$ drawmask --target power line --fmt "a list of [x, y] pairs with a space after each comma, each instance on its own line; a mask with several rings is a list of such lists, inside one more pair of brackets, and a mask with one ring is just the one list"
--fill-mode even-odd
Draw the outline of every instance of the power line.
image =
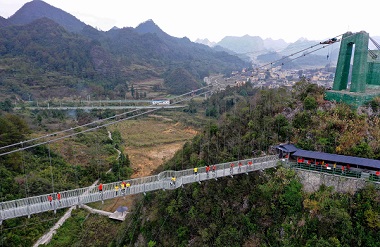
[[[272, 66], [276, 63], [284, 60], [288, 58], [298, 54], [302, 52], [304, 52], [303, 54], [302, 55], [286, 61], [289, 62], [294, 60], [305, 56], [322, 49], [327, 47], [339, 41], [338, 39], [337, 41], [333, 43], [327, 44], [321, 47], [322, 48], [315, 49], [309, 52], [305, 52], [308, 50], [318, 46], [322, 44], [323, 43], [318, 43], [311, 46], [303, 49], [297, 52], [291, 53], [293, 54], [288, 55], [276, 60], [263, 65], [255, 68], [257, 70], [258, 70], [269, 65]], [[343, 35], [344, 34], [341, 34], [336, 36], [333, 38], [337, 38]], [[355, 34], [352, 34], [344, 38], [345, 39], [350, 37]], [[284, 65], [284, 63], [281, 64]]]
[[[117, 120], [94, 127], [78, 132], [53, 139], [35, 144], [25, 147], [21, 146], [23, 147], [17, 149], [6, 152], [0, 154], [0, 156], [2, 156], [20, 151], [24, 150], [41, 145], [46, 144], [60, 140], [70, 137], [71, 137], [88, 132], [99, 128], [108, 126], [123, 121], [150, 113], [156, 111], [157, 111], [162, 109], [166, 107], [160, 107], [162, 108], [157, 108], [149, 110], [139, 114], [121, 119]], [[77, 128], [81, 127], [82, 126], [87, 126], [94, 123], [101, 122], [114, 118], [117, 116], [125, 115], [127, 113], [123, 113], [123, 114], [116, 115], [111, 117], [100, 120], [94, 121], [94, 122], [83, 125], [76, 127]], [[210, 87], [211, 86], [207, 86], [178, 96], [173, 99], [175, 99]], [[190, 98], [186, 98], [178, 101], [173, 102], [172, 104], [177, 104], [192, 98], [195, 96], [191, 96]], [[28, 141], [17, 143], [10, 145], [6, 146], [8, 147], [17, 145], [21, 144], [22, 145], [27, 142], [31, 142], [31, 140]], [[197, 95], [198, 96], [206, 94], [212, 91], [210, 89], [209, 91], [203, 92]], [[72, 130], [72, 129], [73, 128], [62, 131], [56, 133], [63, 133]], [[44, 137], [39, 137], [41, 138], [36, 138], [32, 139], [32, 140], [41, 139]], [[48, 136], [54, 136], [54, 133], [47, 135]]]
[[[98, 120], [85, 124], [77, 126], [73, 128], [68, 129], [56, 132], [46, 135], [31, 139], [17, 143], [11, 144], [6, 146], [0, 147], [0, 151], [2, 149], [8, 148], [19, 145], [25, 144], [30, 142], [35, 141], [46, 138], [50, 137], [80, 128], [86, 127], [87, 126], [92, 125], [96, 123], [100, 123], [104, 121], [122, 116], [128, 114], [133, 113], [139, 111], [139, 109], [135, 109], [135, 110], [130, 111], [119, 114], [106, 118]], [[205, 88], [209, 87], [210, 86], [206, 86], [192, 91], [178, 96], [173, 98], [174, 99], [187, 95], [193, 92], [196, 92]], [[153, 105], [152, 103], [151, 106]]]

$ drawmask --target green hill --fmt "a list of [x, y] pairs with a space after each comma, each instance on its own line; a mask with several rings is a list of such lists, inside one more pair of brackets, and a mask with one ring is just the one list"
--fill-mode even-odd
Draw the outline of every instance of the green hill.
[[[50, 97], [79, 97], [86, 98], [88, 94], [95, 98], [117, 98], [124, 97], [125, 93], [117, 94], [114, 88], [127, 87], [132, 83], [137, 86], [140, 81], [152, 79], [163, 78], [167, 71], [179, 68], [186, 70], [199, 83], [203, 78], [211, 73], [226, 73], [246, 67], [246, 63], [238, 58], [223, 52], [217, 52], [206, 46], [193, 43], [187, 39], [174, 38], [167, 35], [161, 38], [155, 33], [138, 33], [132, 28], [126, 28], [100, 32], [88, 26], [83, 29], [82, 34], [68, 32], [61, 26], [49, 19], [44, 18], [36, 20], [29, 24], [20, 26], [9, 26], [0, 28], [0, 82], [2, 86], [0, 92], [0, 99], [12, 96], [17, 99], [40, 99], [46, 99]], [[177, 81], [180, 85], [185, 82]], [[189, 87], [183, 84], [184, 89]]]
[[[117, 246], [250, 246], [376, 246], [380, 244], [380, 238], [377, 233], [380, 228], [380, 205], [378, 201], [380, 194], [377, 188], [371, 185], [353, 194], [335, 194], [332, 189], [322, 185], [315, 193], [307, 193], [302, 190], [302, 185], [293, 169], [279, 168], [205, 182], [201, 184], [192, 184], [176, 190], [152, 193], [136, 203], [136, 207], [130, 215], [128, 222], [113, 243]], [[284, 89], [255, 91], [252, 97], [244, 97], [249, 86], [227, 90], [220, 94], [214, 94], [205, 105], [206, 112], [215, 111], [221, 116], [217, 121], [208, 123], [204, 130], [171, 159], [163, 169], [174, 169], [184, 164], [187, 168], [248, 158], [252, 156], [270, 152], [272, 146], [280, 142], [289, 141], [307, 149], [348, 154], [363, 157], [374, 157], [374, 153], [378, 153], [379, 142], [372, 139], [378, 131], [369, 126], [378, 125], [376, 120], [363, 114], [359, 115], [345, 105], [332, 105], [322, 100], [324, 90], [306, 82], [300, 82], [290, 92]], [[354, 134], [364, 132], [369, 136]]]

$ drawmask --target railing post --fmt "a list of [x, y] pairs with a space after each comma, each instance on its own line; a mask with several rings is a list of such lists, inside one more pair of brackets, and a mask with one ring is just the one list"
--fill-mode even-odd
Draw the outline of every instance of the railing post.
[[[63, 194], [62, 201], [57, 199], [57, 194], [53, 194], [53, 198], [51, 206], [46, 194], [30, 198], [25, 198], [22, 200], [9, 201], [9, 210], [4, 211], [4, 207], [8, 204], [0, 203], [0, 222], [7, 218], [15, 218], [25, 214], [29, 217], [35, 213], [44, 212], [53, 209], [56, 214], [57, 209], [70, 206], [75, 206], [77, 207], [85, 203], [103, 200], [102, 201], [104, 204], [104, 199], [108, 199], [108, 194], [105, 194], [107, 186], [105, 186], [103, 191], [101, 191], [101, 197], [99, 197], [96, 187], [79, 188], [67, 191]], [[205, 169], [201, 167], [197, 176], [191, 176], [191, 170], [179, 171], [166, 171], [154, 176], [154, 183], [151, 188], [151, 182], [144, 182], [149, 178], [143, 178], [139, 179], [139, 187], [134, 190], [134, 193], [145, 193], [152, 189], [156, 190], [169, 188], [169, 179], [174, 176], [178, 180], [175, 187], [184, 186], [184, 178], [185, 174], [190, 174], [185, 177], [185, 183], [197, 182], [201, 184], [201, 181], [210, 179], [210, 177], [201, 177], [205, 173]], [[246, 161], [252, 161], [253, 164], [245, 163], [245, 170], [240, 166], [235, 170], [240, 174], [246, 172], [248, 175], [248, 172], [256, 169], [261, 170], [275, 166], [278, 159], [268, 155], [267, 157], [253, 158], [245, 160]], [[217, 181], [218, 173], [220, 171], [220, 176], [226, 176], [226, 173], [230, 171], [230, 166], [231, 162], [218, 164], [218, 169], [215, 170], [214, 177]], [[114, 195], [114, 191], [113, 187], [106, 191], [111, 195]], [[114, 185], [116, 183], [110, 183], [108, 186]], [[244, 162], [241, 159], [236, 162]], [[355, 176], [361, 176], [358, 172]], [[372, 179], [379, 179], [376, 177], [372, 177]], [[143, 190], [141, 190], [141, 185], [143, 186]], [[252, 167], [254, 163], [256, 167]], [[223, 168], [223, 172], [219, 170]], [[114, 199], [114, 196], [109, 197]]]
[[[29, 207], [30, 203], [30, 199], [29, 198], [25, 199], [27, 200], [27, 210], [28, 218], [30, 218], [30, 208]], [[1, 215], [0, 218], [1, 220]]]
[[2, 225], [3, 215], [2, 217], [3, 211], [3, 204], [1, 201], [0, 206], [0, 225]]
[[77, 196], [77, 205], [79, 208], [80, 204], [80, 198], [79, 189], [76, 190]]

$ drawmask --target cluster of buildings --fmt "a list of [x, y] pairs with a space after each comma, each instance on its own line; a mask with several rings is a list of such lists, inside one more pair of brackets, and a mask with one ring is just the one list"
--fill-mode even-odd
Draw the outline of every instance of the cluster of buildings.
[[301, 70], [291, 69], [287, 70], [282, 68], [279, 66], [266, 69], [262, 69], [251, 71], [243, 71], [239, 73], [234, 73], [231, 77], [227, 79], [230, 85], [241, 86], [250, 81], [254, 86], [259, 87], [276, 88], [285, 86], [290, 87], [303, 78], [310, 82], [326, 88], [331, 88], [333, 84], [334, 78], [334, 74], [335, 69], [322, 68], [316, 69], [305, 69]]

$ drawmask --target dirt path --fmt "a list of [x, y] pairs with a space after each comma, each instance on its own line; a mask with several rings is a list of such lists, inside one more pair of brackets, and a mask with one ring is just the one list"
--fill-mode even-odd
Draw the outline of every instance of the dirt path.
[[[178, 142], [180, 143], [164, 144], [156, 147], [142, 148], [137, 149], [132, 147], [127, 147], [125, 151], [129, 156], [131, 162], [131, 166], [134, 171], [132, 178], [134, 178], [153, 175], [155, 170], [166, 161], [170, 159], [174, 156], [175, 152], [182, 148], [184, 142]], [[121, 197], [111, 200], [106, 201], [102, 208], [102, 210], [113, 212], [120, 206], [127, 206], [128, 208], [132, 208], [135, 196], [137, 195], [133, 195], [131, 196]]]
[[147, 176], [152, 175], [155, 170], [166, 161], [172, 158], [177, 151], [181, 149], [185, 142], [179, 142], [177, 143], [167, 144], [163, 144], [159, 146], [146, 148], [142, 148], [136, 149], [128, 147], [126, 150], [133, 165], [132, 167], [134, 170], [133, 178]]
[[[124, 154], [128, 154], [131, 164], [131, 166], [134, 171], [132, 178], [154, 175], [154, 171], [165, 162], [173, 157], [176, 152], [182, 148], [185, 142], [184, 140], [170, 142], [172, 143], [161, 143], [154, 134], [158, 131], [152, 127], [151, 130], [145, 130], [144, 136], [145, 143], [153, 143], [150, 145], [138, 146], [131, 144], [127, 144], [124, 150]], [[197, 134], [197, 131], [188, 127], [184, 127], [173, 121], [167, 121], [170, 119], [166, 119], [167, 123], [162, 129], [161, 134], [167, 136], [171, 136], [175, 141], [177, 136], [186, 136], [188, 140], [189, 140]], [[126, 206], [130, 208], [133, 206], [134, 198], [138, 195], [131, 195], [133, 196], [120, 197], [114, 200], [109, 200], [102, 206], [102, 210], [114, 212], [118, 206]], [[122, 131], [122, 135], [124, 139], [130, 138], [133, 134], [133, 128], [119, 128], [125, 131]], [[162, 120], [158, 117], [154, 116], [155, 120], [158, 124], [162, 125]], [[145, 138], [151, 137], [155, 141], [146, 140]], [[177, 168], [182, 170], [182, 166]], [[155, 124], [154, 122], [149, 124]]]

